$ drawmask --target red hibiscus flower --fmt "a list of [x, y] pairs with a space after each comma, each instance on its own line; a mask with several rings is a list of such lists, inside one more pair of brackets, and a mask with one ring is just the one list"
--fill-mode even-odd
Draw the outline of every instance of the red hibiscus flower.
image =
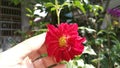
[[47, 46], [48, 57], [49, 56], [54, 57], [57, 62], [59, 62], [63, 60], [64, 60], [68, 61], [72, 59], [77, 55], [79, 55], [83, 52], [84, 48], [83, 43], [86, 39], [82, 37], [79, 36], [78, 31], [78, 25], [76, 23], [72, 24], [64, 23], [59, 24], [56, 28], [54, 25], [50, 25], [49, 23], [48, 27], [47, 25], [48, 29], [46, 37], [46, 42], [45, 42]]

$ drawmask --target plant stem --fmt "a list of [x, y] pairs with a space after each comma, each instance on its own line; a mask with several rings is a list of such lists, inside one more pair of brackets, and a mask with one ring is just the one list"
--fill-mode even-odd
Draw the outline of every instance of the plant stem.
[[55, 0], [55, 5], [57, 17], [57, 23], [60, 24], [60, 10], [61, 12], [59, 5], [58, 6], [58, 2], [59, 1]]
[[[101, 49], [100, 47], [102, 43], [101, 42], [100, 46], [96, 47], [98, 48], [98, 54], [97, 58], [100, 59], [100, 55]], [[94, 22], [94, 27], [96, 31], [98, 31], [97, 25], [96, 22], [98, 21]], [[99, 59], [97, 63], [97, 68], [100, 68], [101, 63]], [[98, 37], [97, 32], [95, 34], [95, 39], [99, 38]], [[95, 18], [97, 19], [96, 15]]]
[[[107, 48], [111, 49], [110, 45], [111, 41], [110, 43], [110, 38], [109, 31], [111, 31], [111, 27], [112, 25], [110, 21], [109, 23], [109, 19], [108, 15], [106, 16], [107, 26], [108, 24], [107, 29], [108, 33], [107, 34], [107, 38], [106, 36], [107, 40], [107, 45], [108, 47]], [[109, 63], [108, 68], [112, 68], [112, 62], [110, 56], [110, 49], [108, 52], [108, 65]]]
[[[98, 47], [98, 60], [100, 57], [100, 49], [99, 51], [100, 47]], [[98, 61], [97, 68], [100, 68], [100, 64], [101, 64], [99, 59]]]

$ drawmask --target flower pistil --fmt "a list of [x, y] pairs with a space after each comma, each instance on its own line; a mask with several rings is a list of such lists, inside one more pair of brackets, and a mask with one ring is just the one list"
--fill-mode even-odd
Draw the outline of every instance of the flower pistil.
[[66, 46], [67, 41], [65, 36], [63, 36], [59, 38], [59, 46], [62, 47]]

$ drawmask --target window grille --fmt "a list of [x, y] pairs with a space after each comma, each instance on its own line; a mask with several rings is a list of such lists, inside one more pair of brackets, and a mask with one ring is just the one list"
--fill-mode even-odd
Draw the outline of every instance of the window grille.
[[14, 4], [9, 1], [11, 0], [0, 0], [0, 36], [15, 36], [19, 35], [17, 32], [17, 30], [21, 30], [21, 4], [15, 5]]

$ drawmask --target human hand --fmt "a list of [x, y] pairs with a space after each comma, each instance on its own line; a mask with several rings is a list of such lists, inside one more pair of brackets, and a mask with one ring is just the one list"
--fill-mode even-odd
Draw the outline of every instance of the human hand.
[[46, 46], [44, 45], [45, 39], [46, 34], [44, 33], [42, 34], [41, 34], [26, 40], [21, 43], [20, 43], [12, 48], [0, 54], [0, 68], [47, 68], [52, 65], [55, 64], [57, 64], [57, 65], [52, 68], [65, 68], [65, 65], [63, 64], [58, 64], [54, 61], [54, 59], [50, 57], [46, 57], [37, 59], [40, 55], [48, 53], [46, 51]]

